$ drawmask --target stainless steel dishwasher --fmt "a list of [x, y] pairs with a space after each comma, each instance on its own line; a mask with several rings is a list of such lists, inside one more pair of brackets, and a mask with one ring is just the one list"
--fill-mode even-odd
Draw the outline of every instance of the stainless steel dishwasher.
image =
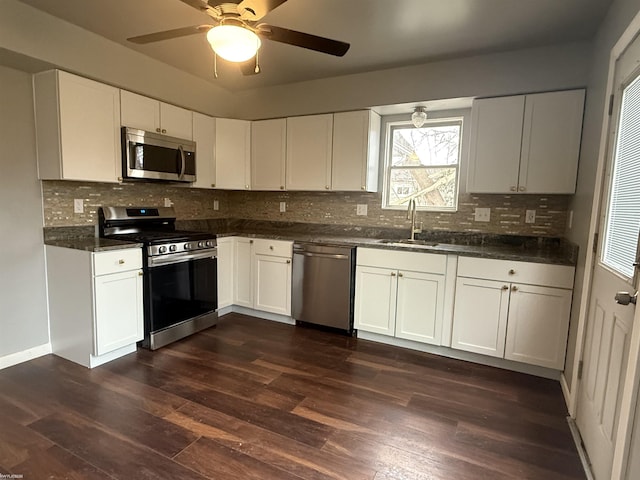
[[353, 310], [355, 263], [355, 247], [324, 244], [301, 244], [295, 243], [293, 248], [292, 281], [292, 316], [298, 322], [320, 325], [339, 329], [351, 334], [353, 333]]

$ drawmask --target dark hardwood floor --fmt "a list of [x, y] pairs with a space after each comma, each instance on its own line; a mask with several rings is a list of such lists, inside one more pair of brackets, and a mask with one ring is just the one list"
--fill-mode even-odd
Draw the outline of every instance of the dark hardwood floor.
[[373, 479], [378, 480], [585, 479], [565, 418], [566, 410], [558, 382], [387, 346], [305, 328], [298, 328], [230, 313], [219, 321], [219, 326], [154, 352], [142, 350], [91, 371], [51, 355], [0, 371], [0, 474], [22, 474], [24, 479], [220, 479], [227, 480]]

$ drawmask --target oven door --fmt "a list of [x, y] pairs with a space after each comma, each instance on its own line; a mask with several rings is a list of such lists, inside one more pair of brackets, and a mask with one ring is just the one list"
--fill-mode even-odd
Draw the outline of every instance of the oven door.
[[175, 254], [166, 256], [156, 260], [152, 258], [145, 274], [145, 336], [200, 316], [217, 311], [217, 264], [216, 251], [205, 253], [198, 252], [188, 255]]

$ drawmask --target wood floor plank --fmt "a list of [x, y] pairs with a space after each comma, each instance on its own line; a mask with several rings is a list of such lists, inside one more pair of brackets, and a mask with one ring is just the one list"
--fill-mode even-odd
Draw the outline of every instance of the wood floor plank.
[[471, 480], [484, 479], [581, 480], [585, 478], [565, 418], [567, 413], [558, 382], [320, 331], [261, 320], [234, 313], [221, 318], [217, 326], [153, 352], [143, 349], [92, 370], [49, 355], [0, 371], [0, 473], [22, 473], [27, 478], [134, 478], [142, 478], [332, 480]]
[[109, 475], [117, 479], [129, 480], [134, 476], [138, 479], [156, 480], [160, 478], [185, 478], [201, 480], [205, 477], [149, 449], [124, 440], [102, 429], [78, 415], [67, 413], [56, 413], [30, 424], [33, 429], [84, 461], [95, 466]]

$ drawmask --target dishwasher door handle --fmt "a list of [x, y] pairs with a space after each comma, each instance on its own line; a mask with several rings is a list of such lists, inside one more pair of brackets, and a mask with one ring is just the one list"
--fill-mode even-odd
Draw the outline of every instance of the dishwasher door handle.
[[324, 258], [341, 259], [348, 259], [349, 257], [348, 255], [340, 254], [325, 254], [321, 253], [299, 252], [295, 252], [294, 250], [294, 256], [299, 255], [311, 257], [320, 257]]

